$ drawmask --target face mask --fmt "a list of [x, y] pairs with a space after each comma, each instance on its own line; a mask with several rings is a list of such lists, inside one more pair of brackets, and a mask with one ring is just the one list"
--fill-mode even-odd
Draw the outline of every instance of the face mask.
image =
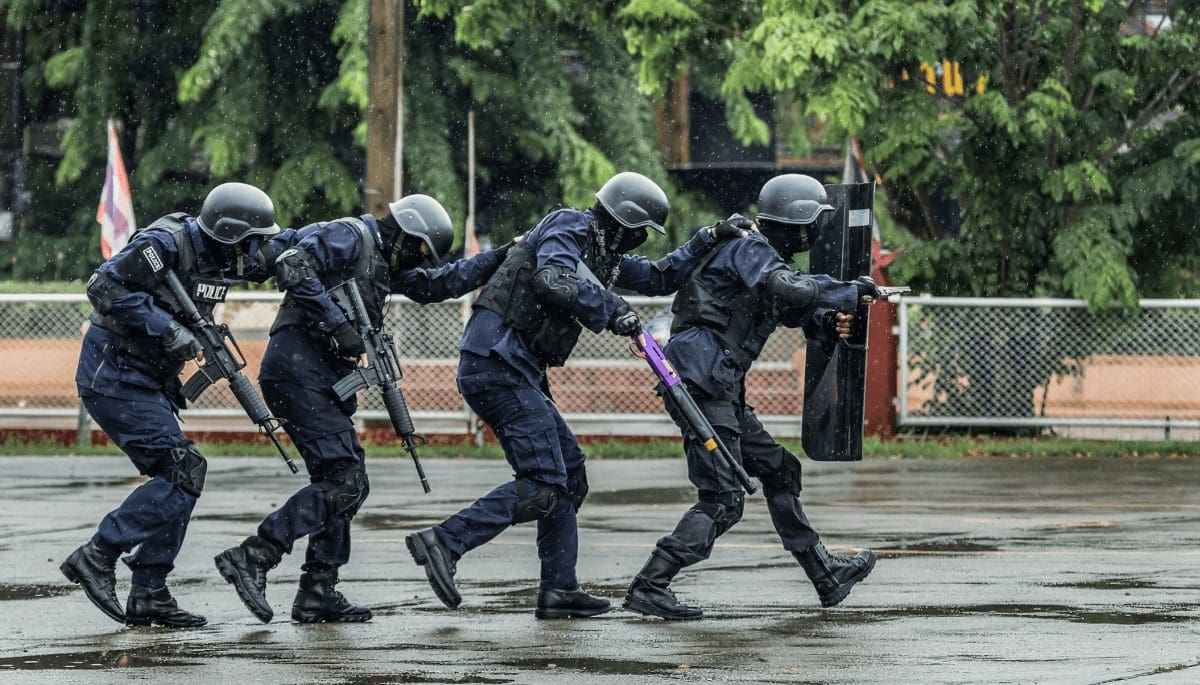
[[619, 254], [624, 254], [636, 248], [645, 242], [648, 237], [648, 231], [644, 228], [632, 228], [622, 227], [615, 235], [615, 243], [611, 248], [612, 251]]
[[393, 245], [390, 257], [390, 264], [393, 270], [399, 271], [416, 268], [425, 264], [426, 258], [422, 251], [424, 243], [405, 235], [396, 240]]

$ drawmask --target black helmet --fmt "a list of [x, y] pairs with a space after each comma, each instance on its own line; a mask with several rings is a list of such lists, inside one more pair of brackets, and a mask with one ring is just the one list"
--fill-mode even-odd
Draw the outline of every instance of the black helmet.
[[[440, 266], [442, 258], [448, 253], [453, 243], [454, 231], [450, 216], [441, 204], [432, 197], [422, 194], [412, 194], [393, 202], [389, 206], [390, 215], [402, 232], [419, 240], [427, 246], [429, 251], [428, 258], [436, 266]], [[402, 241], [395, 241], [393, 245], [393, 250], [399, 249]]]
[[628, 228], [652, 227], [661, 234], [665, 234], [664, 224], [668, 216], [669, 202], [665, 193], [655, 182], [643, 175], [633, 172], [621, 172], [610, 178], [596, 194], [597, 199], [606, 211], [620, 224]]
[[197, 221], [203, 233], [220, 244], [232, 245], [252, 236], [273, 236], [281, 230], [276, 223], [274, 207], [268, 195], [257, 187], [242, 183], [231, 182], [222, 184], [210, 191], [205, 200]]
[[771, 179], [762, 187], [758, 200], [758, 211], [757, 218], [787, 225], [806, 225], [814, 223], [820, 214], [835, 209], [828, 202], [826, 190], [820, 182], [809, 176], [798, 174], [784, 174]]

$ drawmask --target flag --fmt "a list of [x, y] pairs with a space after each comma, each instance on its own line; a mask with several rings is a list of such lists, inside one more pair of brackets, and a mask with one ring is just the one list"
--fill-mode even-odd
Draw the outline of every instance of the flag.
[[480, 252], [480, 246], [474, 229], [474, 225], [473, 217], [468, 217], [465, 223], [464, 230], [464, 258], [470, 258], [476, 255]]
[[101, 247], [103, 258], [107, 260], [123, 248], [136, 227], [129, 184], [113, 121], [109, 120], [107, 124], [108, 146], [106, 177], [95, 220], [101, 225]]

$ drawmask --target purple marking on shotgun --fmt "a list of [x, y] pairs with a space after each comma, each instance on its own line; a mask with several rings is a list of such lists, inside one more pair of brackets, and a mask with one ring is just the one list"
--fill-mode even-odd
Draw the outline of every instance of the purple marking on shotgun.
[[664, 352], [655, 339], [645, 331], [635, 336], [634, 341], [639, 350], [644, 354], [651, 367], [662, 383], [668, 388], [672, 387], [680, 383], [681, 379], [671, 365]]

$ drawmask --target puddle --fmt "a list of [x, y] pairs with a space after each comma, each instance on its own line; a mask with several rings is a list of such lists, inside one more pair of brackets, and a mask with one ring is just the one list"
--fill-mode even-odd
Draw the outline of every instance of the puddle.
[[204, 660], [197, 655], [188, 658], [176, 647], [159, 645], [150, 647], [128, 650], [111, 650], [15, 656], [0, 659], [0, 670], [92, 670], [117, 668], [177, 667], [181, 666], [200, 665]]
[[965, 539], [955, 539], [951, 540], [931, 540], [908, 543], [897, 543], [877, 551], [881, 557], [888, 557], [890, 552], [903, 552], [956, 553], [980, 553], [997, 552], [1001, 549], [995, 545], [980, 543]]
[[[1063, 605], [1015, 604], [983, 604], [977, 605], [927, 606], [904, 608], [893, 608], [868, 611], [843, 611], [821, 615], [822, 620], [837, 620], [848, 619], [852, 622], [866, 622], [910, 618], [949, 618], [992, 615], [1010, 617], [1046, 619], [1092, 624], [1137, 625], [1194, 621], [1197, 617], [1168, 611], [1152, 612], [1139, 612], [1124, 610], [1092, 610]], [[1189, 607], [1179, 606], [1175, 610], [1183, 610]]]
[[0, 601], [24, 600], [62, 596], [70, 593], [77, 587], [73, 585], [12, 584], [0, 584]]
[[696, 492], [694, 486], [680, 487], [639, 488], [602, 491], [590, 490], [587, 500], [588, 504], [613, 505], [658, 504], [693, 504], [696, 500]]
[[413, 673], [395, 673], [393, 674], [362, 674], [356, 675], [350, 680], [342, 681], [337, 685], [384, 685], [396, 683], [428, 683], [469, 684], [499, 684], [515, 682], [511, 679], [490, 678], [483, 676], [470, 676], [454, 677], [430, 675]]
[[582, 657], [580, 658], [536, 658], [518, 659], [500, 662], [499, 665], [544, 672], [557, 670], [616, 675], [653, 675], [679, 671], [678, 663], [649, 662], [630, 660], [614, 660], [592, 657]]
[[1052, 583], [1046, 585], [1050, 587], [1059, 587], [1083, 589], [1114, 590], [1153, 589], [1160, 587], [1153, 582], [1144, 579], [1115, 577], [1083, 581]]
[[429, 525], [433, 517], [427, 514], [423, 515], [409, 515], [368, 512], [360, 512], [354, 519], [354, 527], [365, 530], [415, 530]]

